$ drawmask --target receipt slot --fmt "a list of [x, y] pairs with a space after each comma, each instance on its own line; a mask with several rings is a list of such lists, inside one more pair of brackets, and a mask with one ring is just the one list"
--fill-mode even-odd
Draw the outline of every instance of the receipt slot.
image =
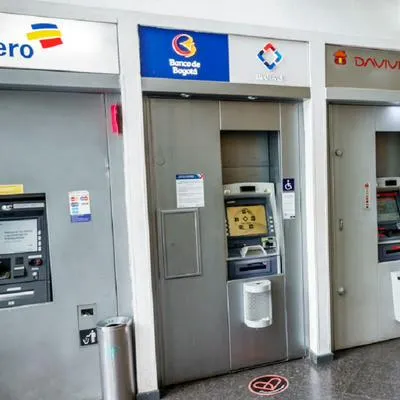
[[12, 307], [30, 304], [48, 302], [52, 299], [49, 252], [46, 213], [46, 199], [45, 194], [25, 194], [13, 196], [0, 196], [0, 308]]

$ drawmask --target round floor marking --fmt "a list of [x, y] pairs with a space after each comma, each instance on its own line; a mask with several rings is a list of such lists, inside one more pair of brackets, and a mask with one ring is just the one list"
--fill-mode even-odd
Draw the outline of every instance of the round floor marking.
[[254, 379], [250, 382], [248, 387], [251, 392], [257, 395], [262, 396], [273, 396], [281, 393], [285, 391], [289, 386], [289, 381], [284, 377], [277, 375], [264, 375], [266, 376], [261, 376]]

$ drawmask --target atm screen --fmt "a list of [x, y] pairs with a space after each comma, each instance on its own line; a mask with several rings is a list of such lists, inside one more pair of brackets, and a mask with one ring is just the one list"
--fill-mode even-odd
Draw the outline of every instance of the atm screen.
[[36, 252], [38, 249], [38, 226], [37, 219], [17, 219], [15, 220], [0, 220], [0, 254], [7, 254], [31, 252]]
[[227, 206], [226, 210], [227, 214], [227, 219], [229, 234], [230, 237], [252, 236], [268, 234], [267, 217], [264, 205], [248, 205], [246, 206]]
[[377, 203], [378, 207], [378, 223], [381, 222], [397, 221], [400, 220], [400, 214], [399, 210], [395, 196], [379, 197]]

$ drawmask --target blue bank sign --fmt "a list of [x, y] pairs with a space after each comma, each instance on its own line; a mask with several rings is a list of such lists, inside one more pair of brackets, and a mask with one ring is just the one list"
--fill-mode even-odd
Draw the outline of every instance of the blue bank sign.
[[141, 76], [151, 78], [161, 78], [229, 82], [229, 64], [228, 35], [172, 30], [149, 27], [139, 27], [140, 42], [141, 62]]

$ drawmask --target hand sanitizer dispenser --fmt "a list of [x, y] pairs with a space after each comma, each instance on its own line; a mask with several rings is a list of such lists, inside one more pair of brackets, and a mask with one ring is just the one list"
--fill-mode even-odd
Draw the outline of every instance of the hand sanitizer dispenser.
[[391, 272], [392, 289], [393, 297], [393, 303], [395, 319], [400, 322], [400, 271]]
[[264, 328], [270, 326], [272, 323], [272, 311], [271, 288], [271, 281], [267, 280], [258, 280], [244, 283], [243, 287], [244, 305], [244, 321], [245, 325], [251, 328]]

